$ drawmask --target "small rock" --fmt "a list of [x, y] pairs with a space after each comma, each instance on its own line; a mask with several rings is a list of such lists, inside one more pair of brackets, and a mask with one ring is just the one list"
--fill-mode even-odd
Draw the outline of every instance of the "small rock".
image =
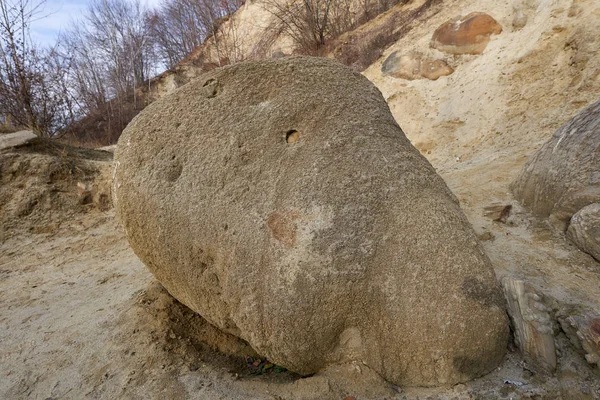
[[97, 148], [97, 150], [106, 151], [106, 152], [115, 153], [117, 146], [116, 144], [112, 144], [114, 145], [110, 145]]
[[523, 383], [518, 381], [510, 380], [505, 380], [504, 383], [507, 384], [515, 386], [523, 386]]
[[589, 254], [600, 262], [600, 203], [593, 203], [583, 208], [572, 216], [567, 232], [567, 236], [583, 251]]
[[464, 384], [457, 384], [459, 385], [455, 385], [453, 389], [455, 391], [453, 392], [460, 393], [465, 392], [467, 389], [466, 385]]
[[273, 52], [271, 56], [272, 59], [277, 59], [286, 57], [286, 55], [283, 51], [279, 50], [277, 50]]
[[512, 205], [498, 204], [500, 205], [492, 205], [484, 207], [484, 216], [489, 217], [495, 222], [506, 223], [512, 209]]
[[517, 30], [522, 29], [526, 25], [527, 21], [527, 16], [523, 11], [525, 4], [520, 0], [515, 0], [513, 4], [513, 12], [514, 12], [512, 24], [513, 28]]
[[91, 191], [87, 185], [81, 182], [78, 182], [77, 185], [78, 200], [79, 204], [84, 205], [89, 204], [93, 202], [92, 192]]
[[492, 241], [495, 239], [495, 235], [488, 231], [485, 232], [478, 236], [478, 239], [481, 241]]
[[0, 150], [8, 148], [20, 146], [28, 143], [38, 137], [31, 131], [25, 130], [12, 133], [0, 135]]
[[521, 29], [526, 26], [527, 22], [527, 17], [523, 12], [522, 10], [515, 10], [515, 14], [513, 18], [512, 24], [513, 28], [518, 29], [516, 30]]
[[401, 79], [412, 80], [425, 78], [431, 80], [436, 80], [440, 77], [449, 75], [453, 73], [454, 69], [447, 64], [444, 60], [428, 58], [420, 53], [416, 53], [401, 55], [396, 51], [391, 54], [384, 62], [381, 69], [382, 73], [386, 75]]

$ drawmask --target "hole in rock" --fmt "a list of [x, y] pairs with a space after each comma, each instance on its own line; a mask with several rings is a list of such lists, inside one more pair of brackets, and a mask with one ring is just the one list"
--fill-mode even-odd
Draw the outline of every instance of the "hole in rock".
[[286, 134], [286, 141], [288, 144], [292, 144], [298, 141], [300, 137], [300, 133], [298, 131], [294, 130], [289, 130]]

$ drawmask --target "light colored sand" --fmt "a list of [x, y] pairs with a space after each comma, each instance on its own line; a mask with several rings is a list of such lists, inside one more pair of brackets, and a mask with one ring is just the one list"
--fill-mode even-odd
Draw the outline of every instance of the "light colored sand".
[[[543, 381], [525, 369], [518, 352], [510, 352], [500, 369], [480, 380], [451, 388], [413, 389], [391, 387], [360, 364], [335, 367], [305, 380], [286, 373], [251, 377], [243, 359], [221, 355], [199, 341], [208, 341], [214, 347], [231, 354], [243, 354], [247, 349], [239, 342], [216, 331], [172, 299], [156, 283], [128, 246], [112, 212], [93, 211], [69, 217], [48, 233], [34, 234], [25, 230], [9, 235], [0, 246], [0, 399], [72, 399], [89, 398], [220, 399], [339, 399], [351, 394], [358, 398], [439, 399], [527, 398], [600, 399], [600, 383], [581, 355], [572, 351], [563, 333], [555, 338], [562, 352], [557, 376]], [[562, 123], [600, 96], [600, 62], [596, 52], [600, 45], [600, 3], [594, 0], [524, 0], [528, 25], [518, 32], [512, 29], [513, 8], [510, 2], [454, 0], [446, 3], [442, 11], [385, 52], [416, 50], [447, 59], [457, 71], [436, 81], [405, 81], [381, 76], [380, 68], [385, 56], [364, 73], [384, 94], [395, 117], [413, 143], [426, 155], [461, 201], [461, 205], [478, 233], [490, 232], [495, 239], [483, 243], [500, 277], [509, 276], [526, 279], [557, 309], [569, 303], [581, 304], [600, 312], [600, 265], [542, 222], [534, 220], [512, 200], [508, 187], [525, 161]], [[449, 57], [427, 47], [434, 29], [449, 18], [473, 11], [487, 11], [503, 25], [504, 33], [494, 37], [482, 56]], [[484, 215], [484, 207], [494, 204], [512, 204], [514, 211], [507, 224], [496, 223]]]

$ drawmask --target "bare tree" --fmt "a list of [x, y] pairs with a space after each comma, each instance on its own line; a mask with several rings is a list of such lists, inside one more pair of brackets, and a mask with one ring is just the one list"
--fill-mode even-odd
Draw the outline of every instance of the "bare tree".
[[152, 17], [155, 41], [163, 62], [170, 68], [174, 66], [202, 44], [210, 38], [217, 54], [216, 60], [219, 64], [225, 59], [232, 62], [239, 61], [240, 57], [237, 34], [234, 24], [227, 24], [226, 32], [222, 27], [224, 21], [237, 10], [242, 3], [242, 0], [166, 0]]
[[14, 126], [25, 126], [44, 136], [52, 136], [72, 115], [71, 103], [65, 95], [65, 77], [70, 66], [58, 54], [54, 48], [46, 49], [40, 48], [33, 43], [29, 35], [31, 22], [40, 17], [42, 3], [29, 0], [1, 0], [0, 5], [0, 114], [5, 120], [9, 119]]
[[83, 34], [84, 44], [95, 50], [95, 57], [100, 57], [104, 64], [106, 76], [110, 81], [114, 95], [130, 92], [148, 78], [152, 67], [149, 56], [153, 46], [148, 21], [149, 16], [147, 10], [141, 4], [139, 0], [95, 0], [90, 4], [85, 20], [85, 26]]
[[300, 0], [289, 2], [277, 0], [265, 0], [265, 9], [271, 13], [278, 21], [279, 28], [288, 35], [290, 36], [300, 51], [305, 54], [317, 55], [320, 49], [325, 45], [330, 29], [330, 19], [332, 7], [336, 7], [338, 0]]
[[203, 22], [202, 17], [198, 11], [199, 7], [195, 1], [185, 0], [171, 0], [163, 3], [159, 10], [155, 10], [151, 19], [153, 32], [158, 51], [162, 60], [168, 68], [172, 68], [202, 43], [207, 36], [208, 29]]
[[62, 38], [64, 45], [63, 55], [71, 60], [72, 68], [69, 75], [69, 90], [80, 121], [70, 127], [69, 132], [77, 136], [88, 130], [92, 140], [98, 142], [111, 142], [117, 139], [124, 127], [145, 104], [140, 99], [139, 88], [156, 72], [157, 64], [154, 40], [152, 33], [152, 14], [137, 0], [93, 0], [82, 20], [74, 22]]
[[321, 55], [328, 40], [338, 37], [342, 34], [349, 31], [401, 2], [405, 3], [410, 0], [293, 0], [286, 1], [278, 0], [265, 0], [263, 7], [274, 16], [277, 23], [270, 29], [283, 32], [291, 38], [296, 46], [296, 50], [304, 54], [315, 55]]

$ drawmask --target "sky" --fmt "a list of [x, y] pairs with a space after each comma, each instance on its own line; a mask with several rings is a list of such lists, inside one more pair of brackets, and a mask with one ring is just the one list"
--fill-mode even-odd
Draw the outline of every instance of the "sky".
[[[59, 32], [64, 31], [70, 24], [74, 20], [82, 19], [91, 0], [46, 0], [42, 7], [41, 11], [37, 20], [32, 23], [31, 30], [31, 37], [34, 42], [41, 45], [52, 45], [56, 42]], [[142, 0], [142, 2], [152, 7], [156, 7], [162, 0]]]

